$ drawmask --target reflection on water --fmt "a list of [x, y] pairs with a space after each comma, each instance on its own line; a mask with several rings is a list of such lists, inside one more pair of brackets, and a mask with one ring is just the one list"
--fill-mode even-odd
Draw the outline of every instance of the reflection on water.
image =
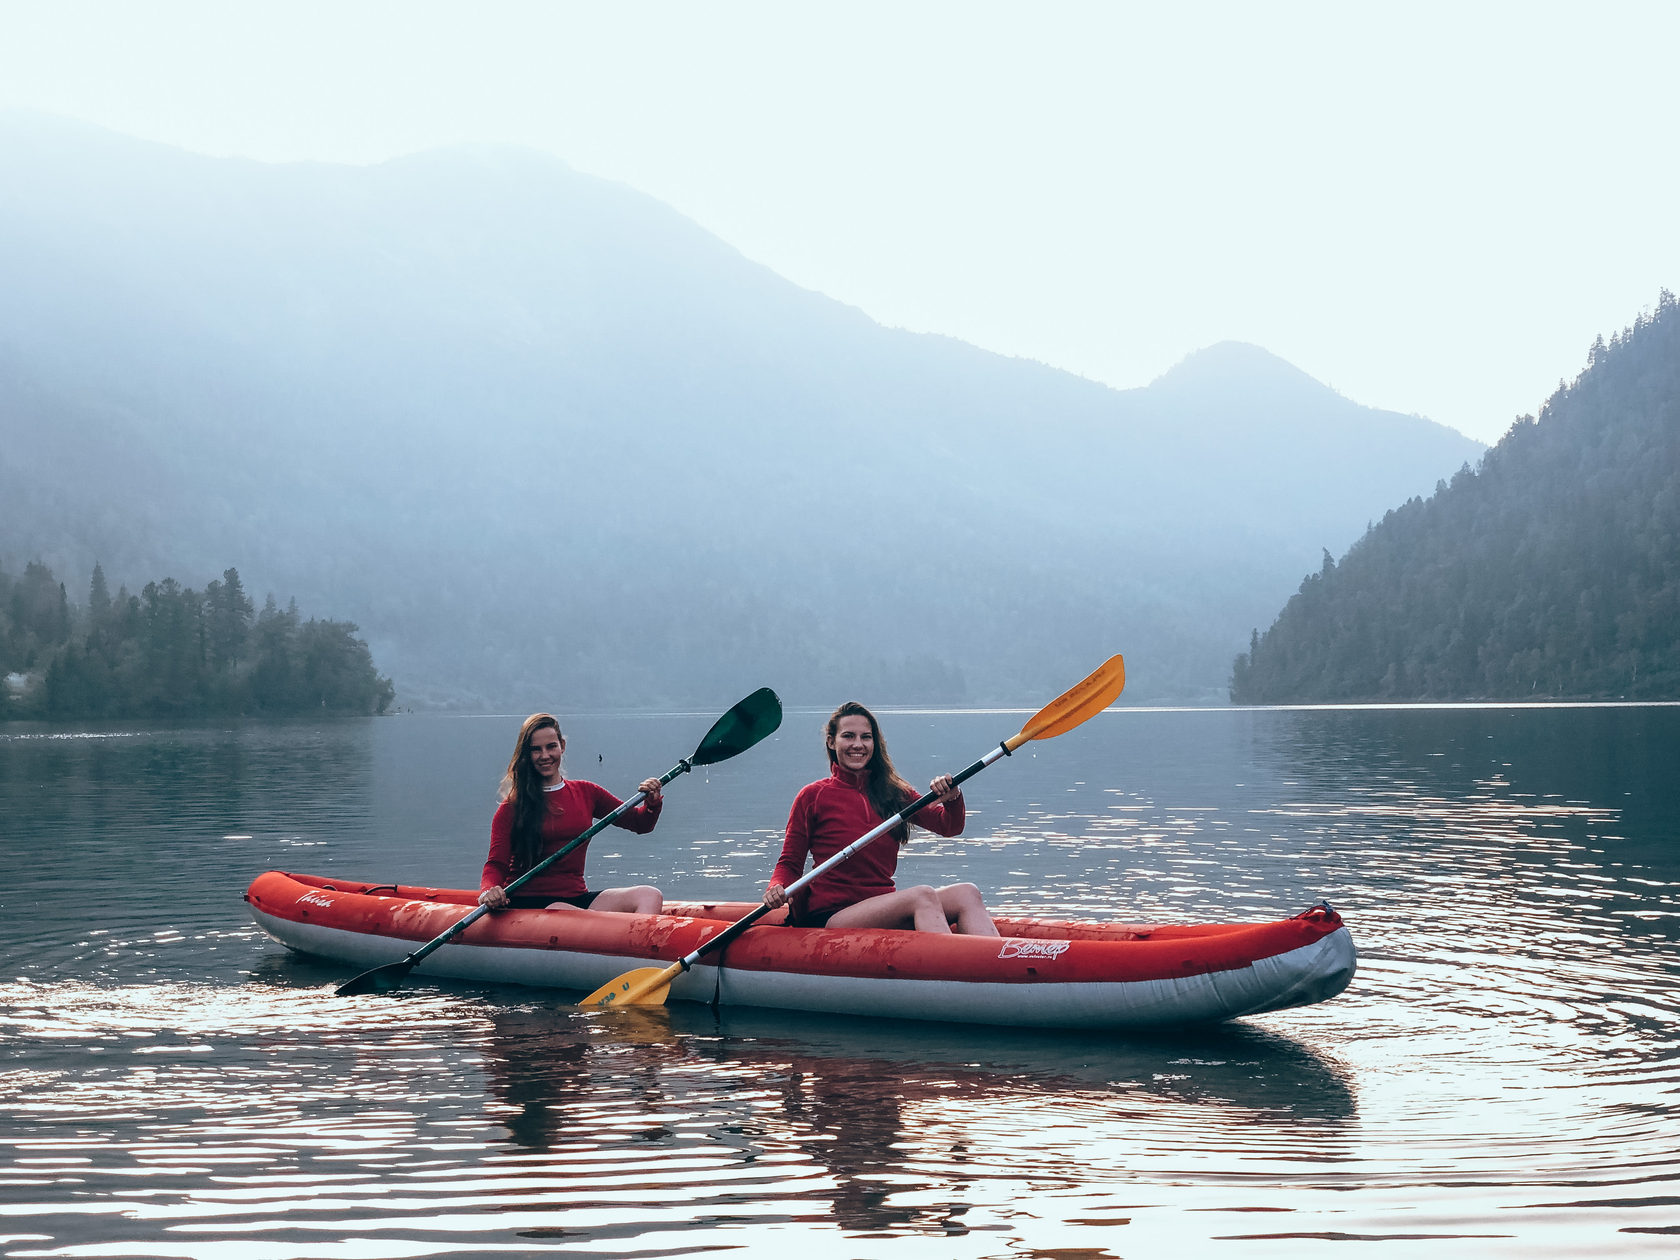
[[[1012, 910], [1115, 918], [1276, 918], [1325, 894], [1345, 913], [1362, 950], [1361, 975], [1336, 1002], [1188, 1035], [1122, 1038], [673, 1007], [587, 1015], [532, 991], [418, 984], [390, 998], [335, 998], [340, 971], [279, 953], [249, 925], [236, 892], [266, 866], [460, 885], [474, 880], [507, 720], [411, 719], [323, 726], [98, 730], [0, 728], [0, 1185], [0, 1251], [9, 1256], [396, 1257], [467, 1254], [686, 1255], [706, 1251], [952, 1257], [1153, 1255], [1225, 1239], [1251, 1254], [1297, 1255], [1304, 1243], [1377, 1241], [1449, 1255], [1674, 1255], [1680, 1224], [1680, 1039], [1675, 896], [1680, 710], [1645, 709], [1120, 712], [970, 783], [971, 835], [917, 839], [903, 865], [918, 880], [975, 879]], [[762, 878], [791, 792], [817, 772], [797, 715], [762, 755], [685, 779], [653, 837], [613, 837], [590, 861], [606, 878], [656, 878], [677, 896], [745, 898]], [[693, 743], [710, 717], [590, 718], [568, 736], [611, 787]], [[995, 714], [894, 715], [894, 754], [920, 777], [971, 759], [999, 734]]]
[[[1196, 1142], [1209, 1125], [1246, 1113], [1240, 1141], [1225, 1152], [1257, 1159], [1298, 1142], [1304, 1122], [1348, 1120], [1354, 1113], [1353, 1096], [1339, 1068], [1287, 1037], [1245, 1027], [1126, 1042], [1075, 1034], [935, 1030], [887, 1021], [871, 1027], [828, 1017], [678, 1008], [575, 1015], [523, 1008], [493, 1013], [488, 1057], [492, 1089], [510, 1109], [506, 1122], [515, 1144], [547, 1153], [605, 1125], [597, 1075], [610, 1052], [612, 1077], [661, 1120], [638, 1134], [645, 1140], [727, 1146], [765, 1182], [754, 1193], [824, 1199], [829, 1207], [813, 1218], [809, 1204], [787, 1206], [799, 1219], [829, 1219], [847, 1231], [969, 1232], [963, 1215], [1002, 1208], [1023, 1179], [1082, 1185], [1090, 1172], [1073, 1175], [1096, 1128], [1113, 1124], [1145, 1125], [1167, 1144]], [[927, 1186], [941, 1183], [963, 1198], [925, 1201]], [[1036, 1113], [1023, 1131], [1021, 1112]], [[805, 1185], [789, 1183], [801, 1169]]]
[[[476, 1232], [601, 1246], [627, 1237], [675, 1253], [712, 1244], [708, 1229], [826, 1226], [855, 1235], [914, 1238], [1017, 1231], [1011, 1222], [1036, 1195], [1081, 1196], [1227, 1124], [1224, 1157], [1259, 1164], [1292, 1157], [1304, 1131], [1320, 1134], [1320, 1155], [1347, 1154], [1334, 1133], [1355, 1111], [1341, 1068], [1285, 1036], [1244, 1028], [1116, 1045], [1098, 1038], [883, 1026], [867, 1031], [837, 1020], [678, 1009], [591, 1014], [498, 994], [423, 990], [391, 1000], [337, 999], [306, 969], [274, 959], [244, 988], [12, 986], [1, 991], [8, 1041], [31, 1066], [6, 1073], [16, 1163], [6, 1181], [27, 1208], [36, 1240], [11, 1235], [9, 1254], [216, 1254], [331, 1255], [330, 1237], [356, 1237], [376, 1255], [436, 1254], [468, 1220]], [[1152, 1150], [1108, 1165], [1119, 1137], [1147, 1132]]]

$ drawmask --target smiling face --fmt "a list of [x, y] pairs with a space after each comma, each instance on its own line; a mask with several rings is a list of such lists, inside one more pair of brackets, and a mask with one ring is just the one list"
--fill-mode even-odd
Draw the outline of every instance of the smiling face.
[[860, 773], [868, 766], [875, 753], [875, 736], [870, 720], [863, 715], [848, 715], [839, 719], [835, 733], [828, 741], [829, 748], [839, 766], [849, 771]]
[[556, 728], [544, 726], [533, 731], [528, 742], [528, 755], [531, 766], [546, 786], [560, 782], [560, 769], [565, 743]]

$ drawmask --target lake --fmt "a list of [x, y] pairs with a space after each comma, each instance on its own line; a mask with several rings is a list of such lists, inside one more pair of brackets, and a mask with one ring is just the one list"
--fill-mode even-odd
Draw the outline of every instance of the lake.
[[[1260, 920], [1288, 916], [1325, 897], [1343, 914], [1362, 954], [1353, 986], [1331, 1003], [1170, 1036], [1096, 1036], [674, 1007], [587, 1016], [553, 993], [414, 978], [394, 996], [335, 998], [349, 970], [290, 956], [252, 926], [240, 893], [266, 868], [415, 884], [475, 886], [518, 717], [405, 716], [330, 725], [0, 725], [0, 1252], [7, 1256], [375, 1260], [446, 1255], [681, 1256], [700, 1254], [1096, 1259], [1185, 1253], [1300, 1257], [1371, 1242], [1373, 1255], [1674, 1256], [1680, 1247], [1680, 707], [1662, 706], [1114, 710], [970, 780], [968, 834], [948, 841], [919, 833], [900, 863], [900, 882], [975, 881], [1003, 911], [1138, 921]], [[821, 713], [790, 711], [779, 734], [736, 760], [677, 780], [651, 836], [609, 830], [591, 845], [591, 886], [654, 881], [675, 899], [753, 899], [774, 861], [791, 796], [823, 772]], [[568, 772], [625, 794], [690, 751], [717, 714], [566, 715]], [[1019, 728], [1024, 712], [886, 712], [887, 743], [912, 783], [961, 767]]]

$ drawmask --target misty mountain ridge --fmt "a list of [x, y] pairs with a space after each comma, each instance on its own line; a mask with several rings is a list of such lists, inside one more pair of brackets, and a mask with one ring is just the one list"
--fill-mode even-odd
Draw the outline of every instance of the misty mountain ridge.
[[1174, 409], [1196, 422], [1218, 425], [1235, 422], [1258, 426], [1275, 422], [1297, 441], [1329, 436], [1336, 426], [1368, 427], [1398, 422], [1403, 429], [1414, 429], [1417, 423], [1445, 428], [1422, 417], [1363, 407], [1272, 352], [1251, 343], [1227, 340], [1192, 352], [1146, 387], [1153, 397], [1170, 401]]
[[1227, 340], [1190, 352], [1174, 366], [1151, 382], [1151, 388], [1213, 399], [1228, 399], [1233, 388], [1244, 389], [1263, 383], [1269, 386], [1269, 395], [1278, 398], [1294, 395], [1305, 398], [1319, 394], [1329, 388], [1280, 357], [1261, 347], [1246, 342]]
[[234, 563], [250, 586], [358, 623], [403, 702], [486, 707], [713, 704], [767, 682], [795, 702], [1025, 702], [1057, 691], [1115, 649], [1128, 653], [1132, 699], [1209, 699], [1222, 691], [1232, 655], [1328, 548], [1344, 549], [1370, 521], [1480, 455], [1480, 445], [1438, 424], [1355, 405], [1260, 349], [1228, 343], [1199, 352], [1146, 388], [1124, 391], [943, 337], [885, 329], [857, 310], [787, 282], [651, 198], [520, 149], [457, 147], [363, 168], [212, 159], [35, 116], [0, 113], [0, 340], [0, 558], [11, 571], [39, 557], [75, 586], [100, 559], [114, 583], [164, 571], [195, 585]]

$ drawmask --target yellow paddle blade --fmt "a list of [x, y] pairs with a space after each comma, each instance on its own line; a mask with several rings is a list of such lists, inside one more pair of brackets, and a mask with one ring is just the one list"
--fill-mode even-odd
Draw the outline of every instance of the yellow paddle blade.
[[580, 1001], [579, 1006], [605, 1008], [633, 1005], [662, 1005], [666, 1001], [671, 980], [682, 970], [679, 963], [666, 968], [642, 968], [625, 973]]
[[1031, 740], [1055, 737], [1072, 729], [1109, 706], [1121, 693], [1125, 684], [1124, 658], [1116, 654], [1079, 683], [1049, 703], [1030, 718], [1019, 733], [1005, 742], [1010, 752]]

